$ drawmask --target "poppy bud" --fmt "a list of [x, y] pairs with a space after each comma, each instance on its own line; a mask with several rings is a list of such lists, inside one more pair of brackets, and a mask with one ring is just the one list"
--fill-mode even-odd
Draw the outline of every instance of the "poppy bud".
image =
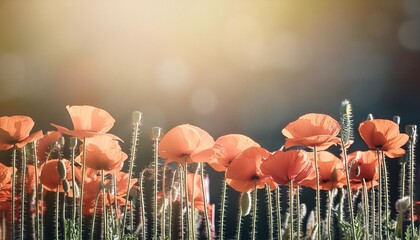
[[66, 178], [66, 167], [63, 161], [59, 160], [57, 163], [57, 166], [58, 174], [61, 180], [62, 180]]
[[370, 112], [367, 117], [368, 122], [369, 121], [374, 119], [374, 117]]
[[396, 205], [396, 209], [398, 213], [403, 213], [407, 211], [410, 205], [410, 200], [409, 196], [406, 196], [402, 198], [398, 200], [397, 199]]
[[240, 202], [240, 208], [242, 212], [242, 215], [245, 216], [249, 214], [251, 210], [251, 194], [248, 192], [243, 192], [245, 193], [241, 193]]
[[361, 171], [359, 164], [357, 167], [356, 165], [355, 172], [356, 176], [358, 177], [360, 175]]
[[161, 139], [162, 133], [162, 128], [158, 127], [153, 127], [152, 130], [152, 140], [155, 141], [159, 141]]
[[406, 132], [409, 136], [411, 142], [415, 142], [417, 133], [417, 125], [407, 125], [405, 128]]
[[70, 140], [70, 148], [72, 149], [76, 147], [77, 146], [77, 142], [78, 142], [77, 138], [73, 137], [71, 137]]
[[402, 165], [408, 162], [408, 156], [409, 155], [405, 154], [400, 158], [400, 165]]
[[401, 121], [400, 116], [393, 116], [393, 122], [394, 122], [399, 125], [400, 123], [400, 119]]
[[66, 192], [69, 192], [70, 188], [70, 184], [68, 180], [67, 179], [63, 179], [62, 183], [64, 191], [64, 192], [68, 193]]
[[76, 195], [73, 197], [78, 198], [80, 197], [80, 190], [77, 184], [74, 184], [73, 187], [75, 194]]
[[141, 120], [142, 116], [142, 113], [138, 111], [134, 111], [132, 115], [132, 120], [134, 124], [138, 124]]

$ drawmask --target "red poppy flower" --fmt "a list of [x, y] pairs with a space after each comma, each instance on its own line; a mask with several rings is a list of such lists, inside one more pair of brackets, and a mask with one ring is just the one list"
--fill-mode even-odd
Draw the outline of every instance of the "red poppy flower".
[[217, 139], [215, 143], [221, 146], [224, 150], [226, 155], [220, 158], [215, 159], [209, 162], [209, 165], [215, 170], [219, 172], [225, 171], [232, 161], [243, 151], [248, 148], [253, 147], [260, 147], [260, 145], [248, 137], [240, 134], [231, 134], [222, 136]]
[[284, 185], [288, 185], [292, 181], [297, 184], [299, 184], [309, 176], [314, 170], [312, 162], [304, 150], [294, 150], [284, 151], [278, 150], [271, 156], [267, 160], [263, 162], [261, 166], [261, 170], [264, 174], [269, 176], [278, 184]]
[[62, 135], [60, 132], [56, 131], [49, 131], [38, 141], [37, 150], [37, 158], [38, 162], [42, 163], [46, 160], [47, 154], [50, 148], [51, 144], [52, 144], [58, 141], [62, 136]]
[[[62, 181], [59, 176], [58, 169], [58, 159], [53, 159], [44, 163], [40, 168], [40, 173], [41, 171], [40, 178], [41, 184], [49, 191], [56, 192], [58, 186], [60, 192], [64, 192], [63, 186], [62, 185]], [[69, 182], [71, 186], [72, 181], [71, 180], [71, 165], [70, 161], [66, 159], [62, 159], [61, 161], [65, 164], [66, 170], [66, 177], [65, 177]], [[72, 191], [68, 192], [71, 193]]]
[[219, 145], [215, 145], [214, 139], [205, 131], [195, 126], [184, 124], [176, 127], [167, 132], [159, 143], [159, 154], [162, 158], [166, 158], [168, 162], [177, 162], [181, 164], [196, 162], [208, 162], [221, 155], [222, 150]]
[[378, 168], [378, 156], [376, 151], [357, 151], [348, 155], [348, 159], [350, 168], [350, 172], [351, 188], [354, 189], [358, 189], [362, 187], [362, 181], [364, 178], [366, 182], [372, 182], [366, 185], [369, 189], [372, 185], [374, 186], [378, 185], [377, 179], [379, 179]]
[[260, 189], [264, 188], [267, 183], [271, 189], [276, 188], [276, 185], [268, 175], [265, 175], [261, 172], [260, 167], [263, 161], [271, 155], [268, 151], [263, 148], [257, 147], [252, 147], [245, 150], [241, 153], [233, 160], [229, 166], [226, 171], [226, 183], [230, 186], [237, 191], [242, 192], [250, 192], [254, 190], [254, 184], [255, 180], [257, 185], [256, 187]]
[[302, 116], [293, 122], [289, 123], [282, 131], [283, 134], [286, 138], [285, 147], [288, 148], [294, 146], [305, 146], [311, 148], [316, 146], [318, 150], [325, 150], [331, 146], [340, 143], [340, 139], [336, 137], [340, 131], [340, 126], [338, 122], [330, 116], [322, 114], [311, 113]]
[[405, 150], [401, 148], [408, 141], [409, 137], [408, 134], [400, 133], [399, 129], [399, 125], [392, 121], [384, 119], [372, 119], [374, 120], [363, 121], [359, 126], [359, 132], [362, 138], [370, 149], [378, 149], [382, 151], [389, 157], [394, 158], [404, 156]]
[[96, 135], [106, 134], [113, 126], [115, 122], [114, 118], [110, 114], [104, 110], [92, 106], [88, 106], [68, 106], [66, 107], [70, 115], [74, 128], [74, 130], [70, 130], [64, 127], [51, 123], [51, 125], [57, 128], [59, 132], [68, 135], [76, 137], [80, 139], [92, 137]]
[[[334, 155], [330, 153], [325, 151], [317, 152], [319, 175], [320, 176], [319, 185], [321, 190], [332, 190], [336, 188], [341, 188], [346, 185], [346, 176], [344, 170], [344, 166], [342, 161]], [[316, 190], [316, 175], [314, 171], [308, 178], [301, 183], [302, 187], [303, 186], [309, 187]], [[309, 154], [309, 158], [313, 160], [313, 154]]]
[[19, 150], [27, 144], [42, 137], [42, 131], [39, 131], [30, 135], [29, 135], [34, 125], [33, 121], [30, 117], [24, 116], [7, 116], [3, 117], [0, 117], [0, 150], [7, 150], [11, 149], [16, 146]]
[[[111, 172], [116, 172], [120, 171], [122, 167], [124, 162], [128, 157], [121, 149], [118, 143], [111, 137], [107, 135], [100, 135], [90, 138], [86, 138], [86, 166], [93, 169], [98, 170], [103, 170]], [[78, 156], [76, 157], [76, 161], [81, 162], [83, 157], [83, 152]], [[83, 146], [80, 147], [83, 148]]]

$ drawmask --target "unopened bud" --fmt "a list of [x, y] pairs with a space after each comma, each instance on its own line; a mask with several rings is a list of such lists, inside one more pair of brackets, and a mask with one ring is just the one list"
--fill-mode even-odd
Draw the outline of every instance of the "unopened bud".
[[396, 209], [398, 213], [403, 213], [407, 211], [410, 205], [410, 200], [409, 196], [406, 196], [402, 198], [398, 200], [397, 199], [396, 205]]
[[62, 180], [66, 178], [66, 168], [65, 163], [61, 160], [59, 160], [57, 164], [58, 175], [59, 175], [60, 180]]
[[69, 192], [70, 188], [70, 184], [68, 180], [67, 179], [63, 179], [62, 183], [64, 191], [64, 192], [68, 193], [66, 192]]
[[132, 120], [134, 124], [138, 124], [141, 120], [142, 116], [142, 113], [138, 111], [134, 111], [132, 114]]
[[400, 116], [393, 116], [393, 122], [394, 122], [399, 125], [400, 123], [400, 119], [401, 121]]
[[410, 140], [411, 142], [415, 142], [417, 134], [417, 125], [407, 125], [405, 128], [407, 135], [409, 135]]
[[77, 184], [74, 184], [73, 187], [75, 196], [72, 197], [79, 198], [80, 196], [80, 190]]
[[245, 193], [241, 193], [240, 202], [240, 208], [243, 216], [245, 216], [249, 214], [251, 210], [251, 194], [248, 192], [243, 192]]
[[370, 112], [367, 117], [367, 120], [373, 120], [374, 118], [374, 117]]
[[152, 140], [155, 141], [159, 141], [161, 139], [162, 135], [162, 128], [158, 127], [153, 127], [152, 130]]
[[78, 142], [77, 138], [73, 137], [71, 137], [70, 140], [70, 148], [72, 149], [76, 147]]

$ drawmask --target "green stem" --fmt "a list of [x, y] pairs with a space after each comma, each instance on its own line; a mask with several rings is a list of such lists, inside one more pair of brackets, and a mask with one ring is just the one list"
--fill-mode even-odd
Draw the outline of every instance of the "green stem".
[[101, 170], [101, 177], [102, 195], [102, 216], [104, 223], [104, 234], [106, 240], [107, 238], [107, 231], [108, 227], [107, 218], [107, 213], [105, 201], [105, 177], [104, 170]]
[[253, 240], [256, 239], [256, 230], [257, 208], [257, 181], [258, 180], [254, 179], [254, 184], [253, 201], [253, 207], [252, 230], [252, 238]]
[[[320, 212], [320, 189], [319, 185], [320, 179], [318, 165], [317, 152], [317, 148], [318, 147], [314, 146], [314, 160], [315, 164], [316, 180], [316, 205], [317, 227], [317, 239], [320, 240], [321, 240], [321, 226], [320, 219], [321, 221]], [[351, 199], [348, 200], [351, 201]], [[293, 219], [293, 216], [292, 217]]]
[[15, 194], [16, 184], [16, 155], [17, 151], [16, 147], [13, 148], [12, 159], [12, 199], [12, 222], [11, 231], [12, 239], [15, 239], [15, 202], [16, 198]]
[[83, 141], [83, 145], [82, 164], [82, 174], [81, 185], [79, 205], [79, 227], [78, 225], [79, 230], [79, 234], [80, 240], [83, 240], [83, 211], [82, 213], [83, 207], [84, 188], [85, 173], [86, 169], [86, 137], [84, 137]]
[[[44, 239], [44, 226], [43, 228], [44, 222], [44, 208], [43, 204], [41, 204], [41, 211], [42, 213], [40, 217], [40, 239]], [[41, 203], [45, 203], [44, 202], [44, 198], [43, 187], [41, 187], [40, 192], [40, 197]]]
[[169, 221], [168, 230], [168, 239], [170, 240], [172, 239], [171, 235], [172, 237], [172, 218], [173, 204], [172, 193], [172, 189], [170, 190], [169, 203], [169, 207], [168, 212], [169, 210], [168, 223]]
[[[345, 170], [347, 187], [347, 191], [348, 205], [350, 216], [350, 221], [353, 239], [354, 239], [356, 235], [354, 217], [354, 212], [351, 189], [351, 184], [349, 174], [349, 166], [347, 156], [347, 150], [345, 146], [345, 144], [342, 139], [342, 148], [343, 158], [345, 166]], [[321, 227], [317, 228], [320, 229], [320, 228]]]
[[293, 181], [292, 179], [289, 183], [289, 209], [290, 213], [289, 234], [289, 239], [292, 240], [294, 239], [294, 235], [293, 224], [294, 220], [293, 215], [294, 217], [293, 210], [294, 206], [293, 205], [294, 200], [293, 191]]
[[55, 220], [55, 225], [56, 229], [55, 227], [56, 232], [55, 237], [56, 235], [56, 240], [59, 240], [59, 186], [57, 186], [56, 191], [56, 200], [55, 205], [56, 203]]
[[[206, 227], [207, 239], [211, 240], [211, 227], [209, 223], [209, 221], [207, 209], [207, 192], [205, 187], [204, 186], [204, 164], [206, 163], [199, 163], [200, 167], [201, 177], [201, 184], [202, 192], [204, 207], [204, 213], [205, 223]], [[194, 210], [195, 209], [191, 210], [194, 211]], [[194, 219], [193, 220], [194, 222]]]
[[167, 165], [165, 164], [163, 165], [162, 184], [162, 193], [163, 195], [162, 200], [162, 204], [161, 223], [161, 238], [164, 239], [166, 238], [166, 201], [167, 203], [166, 196], [166, 169]]
[[406, 165], [406, 161], [404, 160], [401, 167], [401, 181], [400, 185], [401, 183], [400, 195], [400, 199], [404, 197], [405, 195], [405, 183], [406, 179], [405, 175]]
[[64, 231], [63, 235], [64, 239], [67, 239], [67, 236], [66, 231], [67, 231], [65, 222], [66, 220], [66, 193], [64, 193], [63, 198], [62, 216], [62, 221], [64, 228], [63, 226]]
[[34, 188], [35, 194], [35, 205], [36, 209], [35, 222], [35, 238], [38, 239], [39, 239], [39, 197], [39, 192], [38, 185], [39, 187], [38, 176], [38, 162], [36, 148], [36, 142], [35, 140], [32, 144], [32, 145], [34, 152], [34, 159], [35, 183], [35, 190]]
[[369, 239], [369, 207], [368, 196], [366, 183], [365, 179], [362, 179], [363, 189], [363, 203], [364, 207], [365, 231], [365, 239]]
[[388, 220], [390, 216], [389, 213], [389, 200], [388, 183], [387, 168], [385, 160], [385, 156], [384, 151], [381, 151], [382, 161], [382, 166], [384, 182], [385, 192], [385, 238], [388, 239], [389, 233], [388, 229], [389, 227], [389, 220]]
[[190, 210], [189, 205], [188, 186], [187, 184], [188, 184], [187, 178], [188, 172], [187, 164], [187, 160], [185, 157], [184, 162], [185, 160], [184, 167], [184, 190], [186, 206], [186, 211], [187, 233], [188, 239], [190, 238], [191, 234], [191, 228], [190, 223], [191, 225], [191, 220], [189, 214]]
[[[114, 218], [114, 223], [116, 231], [114, 232], [114, 236], [116, 232], [116, 234], [119, 234], [120, 224], [119, 226], [118, 209], [117, 192], [117, 184], [116, 179], [116, 175], [115, 172], [112, 176], [113, 185], [113, 189], [114, 205], [113, 203], [115, 215]], [[143, 239], [145, 239], [144, 237]]]
[[377, 151], [378, 159], [377, 157], [378, 163], [378, 169], [379, 177], [378, 182], [379, 180], [379, 187], [378, 185], [379, 190], [378, 201], [378, 218], [379, 216], [378, 223], [379, 227], [378, 234], [380, 240], [382, 239], [382, 166], [381, 161], [379, 148]]
[[240, 240], [241, 233], [241, 229], [242, 215], [242, 207], [239, 207], [239, 211], [237, 225], [237, 235], [236, 240]]
[[75, 169], [75, 152], [76, 146], [75, 146], [71, 148], [71, 168], [72, 182], [73, 188], [72, 186], [73, 198], [72, 214], [72, 218], [73, 228], [76, 221], [76, 213], [77, 209], [76, 202], [76, 189], [75, 187], [77, 183], [76, 184]]
[[329, 240], [333, 239], [330, 237], [332, 236], [331, 227], [331, 220], [332, 208], [333, 200], [332, 196], [331, 191], [330, 189], [328, 192], [328, 207], [327, 226], [328, 238]]
[[[193, 233], [192, 235], [192, 239], [195, 240], [195, 221], [195, 209], [194, 204], [195, 206], [194, 199], [192, 199], [191, 202], [191, 212], [192, 218], [191, 216], [192, 222], [192, 229]], [[196, 178], [198, 174], [198, 172], [200, 168], [200, 164], [197, 164], [197, 166], [194, 174], [192, 188], [192, 196], [195, 196], [195, 186]]]
[[157, 202], [158, 192], [158, 167], [159, 169], [158, 160], [158, 141], [157, 138], [154, 142], [153, 147], [154, 145], [154, 165], [155, 169], [154, 174], [154, 220], [153, 218], [154, 224], [154, 228], [153, 226], [154, 232], [153, 239], [157, 240], [158, 238], [158, 211], [157, 207], [158, 201]]
[[375, 192], [373, 184], [373, 180], [371, 180], [371, 201], [372, 199], [371, 206], [371, 223], [372, 235], [372, 239], [376, 239], [376, 234], [375, 232], [376, 228], [375, 219], [376, 221], [375, 212], [376, 214], [375, 206], [376, 202], [375, 197]]
[[96, 217], [97, 207], [100, 194], [100, 190], [101, 191], [100, 189], [97, 193], [95, 200], [94, 210], [93, 213], [91, 229], [91, 234], [90, 239], [93, 240], [94, 238], [94, 232]]
[[276, 200], [277, 218], [277, 223], [278, 239], [282, 240], [282, 236], [281, 219], [281, 214], [280, 193], [280, 186], [278, 186], [275, 191], [276, 196]]
[[[181, 169], [179, 172], [180, 192], [180, 210], [179, 208], [180, 216], [180, 232], [181, 238], [182, 240], [185, 238], [184, 233], [184, 216], [183, 212], [184, 204], [184, 197], [181, 195], [184, 194], [184, 187], [186, 187], [184, 184], [184, 170], [184, 166], [182, 166], [182, 164], [179, 165]], [[188, 201], [186, 205], [188, 206]], [[187, 210], [188, 212], [188, 207]], [[187, 226], [189, 225], [188, 223]]]
[[270, 189], [268, 185], [266, 185], [266, 192], [268, 201], [269, 221], [268, 220], [269, 226], [269, 239], [272, 240], [273, 238], [273, 218], [272, 214], [273, 214], [272, 208], [273, 208], [272, 204], [272, 200], [271, 193]]
[[132, 210], [134, 206], [134, 203], [132, 199], [130, 201], [131, 210], [130, 211], [130, 228], [132, 232], [132, 229], [134, 229], [134, 211]]
[[[140, 193], [141, 215], [140, 213], [142, 228], [142, 239], [146, 239], [146, 224], [145, 210], [144, 197], [143, 192], [142, 190]], [[146, 170], [142, 170], [142, 171], [140, 175], [140, 188], [143, 190], [144, 175], [145, 171]]]
[[415, 235], [415, 231], [414, 212], [414, 167], [414, 141], [410, 141], [409, 143], [409, 147], [410, 175], [410, 214], [411, 232], [411, 236], [413, 236]]
[[22, 150], [22, 176], [21, 191], [21, 195], [20, 222], [20, 235], [21, 239], [24, 239], [24, 232], [25, 212], [25, 192], [26, 172], [26, 147], [23, 147]]
[[297, 239], [300, 239], [301, 225], [300, 207], [300, 187], [298, 184], [296, 187], [296, 208], [297, 218], [296, 216], [297, 222]]
[[224, 221], [226, 198], [226, 189], [227, 185], [225, 180], [223, 180], [222, 193], [221, 204], [221, 208], [220, 225], [220, 240], [223, 240], [224, 238]]

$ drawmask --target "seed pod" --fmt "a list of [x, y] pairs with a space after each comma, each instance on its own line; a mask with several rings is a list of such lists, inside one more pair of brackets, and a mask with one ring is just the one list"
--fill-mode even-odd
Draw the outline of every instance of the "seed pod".
[[240, 202], [240, 208], [242, 212], [242, 215], [245, 216], [249, 214], [251, 210], [251, 194], [248, 192], [243, 192], [245, 193], [241, 193]]
[[369, 115], [368, 113], [367, 120], [373, 120], [374, 118], [374, 116], [370, 113]]
[[142, 113], [138, 111], [134, 111], [132, 115], [132, 120], [134, 124], [136, 124], [140, 122], [142, 117]]
[[159, 141], [162, 135], [162, 128], [158, 127], [153, 127], [152, 130], [152, 140], [155, 141]]
[[70, 189], [70, 184], [68, 180], [67, 179], [63, 179], [62, 183], [64, 191], [64, 192], [68, 193]]
[[80, 197], [80, 190], [77, 184], [74, 184], [73, 187], [75, 192], [75, 196], [73, 197], [78, 198]]
[[399, 125], [401, 120], [400, 116], [393, 116], [393, 122], [394, 122]]
[[59, 160], [57, 164], [58, 164], [57, 166], [58, 174], [60, 178], [60, 180], [62, 180], [66, 178], [66, 167], [63, 161], [61, 160]]

